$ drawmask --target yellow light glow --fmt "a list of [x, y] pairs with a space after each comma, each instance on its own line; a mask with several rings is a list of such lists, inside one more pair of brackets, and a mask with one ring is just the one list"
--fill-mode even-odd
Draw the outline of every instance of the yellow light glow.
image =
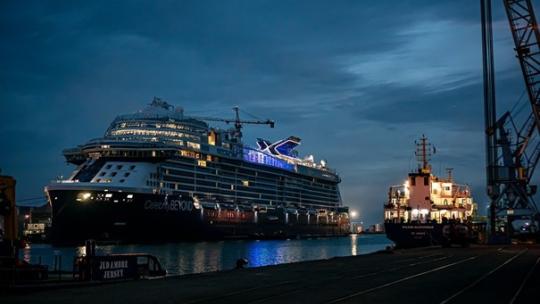
[[87, 192], [84, 192], [79, 194], [76, 200], [79, 201], [83, 201], [87, 200], [91, 197], [91, 193]]
[[358, 216], [358, 212], [354, 210], [353, 209], [350, 213], [351, 218], [356, 218]]

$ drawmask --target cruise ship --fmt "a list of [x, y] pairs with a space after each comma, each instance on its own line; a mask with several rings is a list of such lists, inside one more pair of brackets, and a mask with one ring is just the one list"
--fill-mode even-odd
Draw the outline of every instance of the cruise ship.
[[453, 178], [451, 168], [448, 169], [448, 176], [443, 178], [435, 176], [429, 163], [429, 159], [434, 149], [424, 135], [417, 143], [416, 155], [419, 161], [418, 170], [410, 173], [403, 184], [389, 187], [388, 199], [384, 206], [385, 231], [388, 238], [394, 242], [398, 247], [417, 247], [433, 245], [446, 245], [450, 239], [455, 227], [462, 227], [466, 230], [472, 229], [472, 220], [475, 213], [475, 206], [470, 189], [467, 185], [456, 183]]
[[[294, 135], [276, 142], [257, 138], [257, 148], [243, 145], [241, 128], [244, 123], [268, 124], [273, 128], [274, 121], [241, 121], [236, 107], [236, 119], [221, 119], [186, 116], [182, 108], [173, 106], [156, 97], [146, 108], [136, 113], [117, 116], [106, 131], [104, 136], [63, 152], [67, 162], [77, 166], [69, 178], [56, 180], [44, 188], [53, 210], [51, 236], [52, 243], [80, 243], [87, 239], [126, 242], [145, 242], [174, 240], [240, 238], [291, 238], [317, 236], [335, 236], [348, 235], [350, 228], [348, 208], [342, 205], [339, 189], [340, 178], [336, 172], [328, 167], [325, 161], [316, 162], [313, 156], [299, 157], [296, 148], [302, 140]], [[223, 129], [210, 127], [206, 121], [218, 121], [233, 123], [235, 127]]]

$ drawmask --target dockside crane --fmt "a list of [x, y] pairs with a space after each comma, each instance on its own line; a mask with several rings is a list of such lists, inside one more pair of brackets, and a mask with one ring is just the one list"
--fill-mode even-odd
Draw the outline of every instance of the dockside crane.
[[240, 119], [240, 109], [237, 105], [232, 109], [235, 113], [235, 117], [230, 119], [226, 118], [204, 117], [192, 117], [200, 120], [209, 121], [224, 122], [228, 124], [234, 123], [234, 131], [231, 136], [235, 143], [240, 143], [242, 136], [242, 124], [267, 124], [273, 129], [276, 123], [272, 120], [268, 119], [264, 120], [244, 120]]
[[519, 61], [525, 82], [530, 109], [527, 117], [520, 122], [518, 117], [509, 111], [497, 118], [496, 109], [491, 8], [491, 0], [481, 0], [482, 33], [484, 84], [484, 105], [486, 140], [486, 159], [487, 191], [490, 198], [490, 223], [492, 240], [508, 240], [514, 237], [523, 237], [538, 236], [540, 221], [539, 213], [534, 198], [537, 188], [531, 181], [540, 157], [540, 36], [532, 5], [530, 0], [503, 0], [515, 46], [516, 55]]

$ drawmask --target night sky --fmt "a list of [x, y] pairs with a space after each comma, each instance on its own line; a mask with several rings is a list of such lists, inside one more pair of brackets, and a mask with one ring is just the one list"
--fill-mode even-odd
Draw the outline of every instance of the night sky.
[[[260, 118], [276, 120], [276, 129], [255, 125], [244, 128], [244, 142], [253, 145], [257, 136], [274, 141], [292, 135], [301, 137], [300, 155], [314, 154], [316, 160], [324, 159], [340, 173], [343, 202], [360, 213], [360, 219], [367, 223], [382, 222], [382, 210], [389, 186], [403, 183], [408, 172], [416, 167], [413, 141], [425, 133], [438, 149], [432, 162], [435, 173], [443, 175], [445, 167], [453, 167], [456, 180], [471, 185], [476, 200], [485, 211], [485, 177], [480, 12], [479, 1], [466, 0], [458, 1], [245, 1], [66, 1], [62, 4], [43, 1], [1, 1], [0, 6], [0, 139], [0, 166], [2, 173], [16, 177], [19, 200], [43, 196], [43, 187], [58, 175], [67, 176], [73, 167], [64, 161], [61, 151], [102, 135], [117, 114], [131, 113], [143, 108], [155, 95], [185, 109], [186, 114], [223, 117], [233, 117], [232, 107], [236, 105]], [[501, 1], [494, 1], [495, 58], [499, 114], [517, 101], [525, 89]]]

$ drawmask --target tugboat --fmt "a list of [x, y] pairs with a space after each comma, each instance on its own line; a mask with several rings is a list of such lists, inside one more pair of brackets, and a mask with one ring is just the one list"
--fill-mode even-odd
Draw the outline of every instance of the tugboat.
[[454, 182], [451, 168], [447, 169], [448, 176], [444, 178], [435, 176], [429, 163], [430, 158], [435, 152], [435, 148], [429, 143], [424, 134], [420, 140], [415, 142], [417, 147], [416, 154], [419, 164], [417, 171], [409, 173], [406, 181], [401, 185], [391, 186], [388, 193], [388, 200], [384, 206], [385, 230], [388, 238], [394, 242], [397, 247], [405, 248], [435, 245], [448, 245], [452, 242], [459, 242], [466, 246], [470, 231], [469, 226], [476, 208], [469, 187]]

